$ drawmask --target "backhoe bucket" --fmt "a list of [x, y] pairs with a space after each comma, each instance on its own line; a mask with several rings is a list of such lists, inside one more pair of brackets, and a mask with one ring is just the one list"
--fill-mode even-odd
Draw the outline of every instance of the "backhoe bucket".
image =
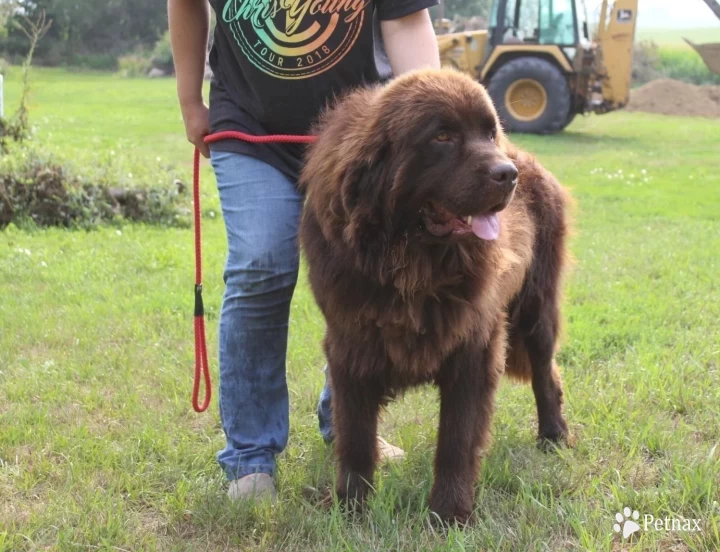
[[696, 44], [687, 39], [684, 39], [701, 57], [709, 70], [717, 74], [720, 74], [720, 43]]

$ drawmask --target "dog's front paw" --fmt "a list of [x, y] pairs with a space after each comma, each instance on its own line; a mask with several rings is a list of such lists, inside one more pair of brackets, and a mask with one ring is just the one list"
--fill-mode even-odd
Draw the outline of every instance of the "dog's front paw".
[[354, 472], [350, 472], [343, 477], [341, 477], [336, 489], [337, 496], [346, 509], [350, 511], [357, 512], [362, 510], [368, 497], [372, 490], [371, 482]]
[[472, 521], [473, 503], [473, 497], [472, 488], [469, 492], [465, 489], [459, 490], [448, 486], [442, 489], [436, 485], [431, 494], [430, 503], [430, 509], [436, 519], [445, 525], [452, 524], [464, 525], [468, 524]]
[[573, 447], [574, 441], [569, 432], [567, 425], [564, 419], [559, 419], [556, 423], [549, 427], [544, 428], [538, 433], [537, 444], [538, 448], [544, 452], [551, 452], [560, 446], [564, 446]]

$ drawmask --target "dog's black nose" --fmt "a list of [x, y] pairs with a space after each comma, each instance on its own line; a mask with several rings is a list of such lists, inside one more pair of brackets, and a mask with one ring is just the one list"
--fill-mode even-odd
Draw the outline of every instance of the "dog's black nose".
[[502, 162], [490, 169], [490, 178], [499, 184], [504, 187], [509, 187], [514, 186], [518, 177], [518, 171], [514, 164], [509, 162]]

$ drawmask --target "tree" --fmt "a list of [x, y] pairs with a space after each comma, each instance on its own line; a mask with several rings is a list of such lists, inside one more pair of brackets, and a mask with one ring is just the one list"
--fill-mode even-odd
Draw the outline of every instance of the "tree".
[[4, 37], [7, 36], [7, 26], [10, 19], [16, 12], [19, 8], [19, 4], [17, 0], [0, 0], [0, 37]]
[[[40, 12], [45, 12], [54, 23], [46, 38], [38, 47], [36, 58], [39, 62], [53, 65], [80, 62], [84, 59], [104, 57], [112, 62], [118, 55], [139, 49], [149, 50], [167, 28], [166, 2], [151, 0], [16, 0], [20, 7], [21, 13], [34, 20]], [[10, 28], [5, 48], [7, 54], [17, 56], [24, 51], [24, 43], [22, 35]]]
[[[16, 142], [20, 142], [26, 138], [29, 130], [28, 117], [28, 98], [30, 89], [29, 78], [34, 53], [38, 44], [52, 26], [52, 21], [48, 20], [44, 12], [40, 12], [36, 20], [32, 20], [23, 13], [18, 14], [12, 13], [13, 17], [10, 21], [18, 31], [22, 33], [28, 41], [29, 47], [23, 64], [21, 93], [19, 105], [16, 112], [12, 118], [8, 119], [0, 117], [0, 152], [6, 152], [8, 138]], [[8, 12], [3, 12], [2, 15]]]

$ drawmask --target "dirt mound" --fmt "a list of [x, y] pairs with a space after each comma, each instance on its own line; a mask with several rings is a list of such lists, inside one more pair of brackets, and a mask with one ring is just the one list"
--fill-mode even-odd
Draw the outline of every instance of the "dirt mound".
[[698, 86], [671, 79], [658, 79], [650, 82], [632, 91], [630, 101], [626, 109], [630, 111], [637, 111], [679, 116], [714, 117], [720, 117], [720, 86]]

